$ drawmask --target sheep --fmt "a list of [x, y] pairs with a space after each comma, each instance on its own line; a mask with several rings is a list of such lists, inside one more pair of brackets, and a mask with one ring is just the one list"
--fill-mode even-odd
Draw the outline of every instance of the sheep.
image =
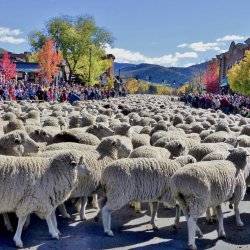
[[229, 149], [234, 148], [230, 145], [222, 142], [220, 143], [202, 143], [198, 145], [196, 145], [190, 149], [189, 148], [188, 154], [189, 154], [196, 158], [197, 161], [201, 161], [205, 156], [212, 152], [223, 152], [228, 150]]
[[229, 150], [229, 154], [226, 160], [200, 162], [186, 165], [184, 168], [178, 169], [171, 179], [171, 189], [182, 210], [187, 218], [188, 228], [188, 244], [190, 249], [196, 249], [195, 240], [196, 224], [197, 218], [203, 215], [208, 207], [215, 207], [219, 223], [219, 228], [218, 233], [219, 237], [226, 237], [223, 224], [223, 215], [221, 209], [221, 205], [222, 203], [230, 200], [234, 205], [237, 226], [241, 227], [244, 225], [241, 220], [238, 206], [241, 200], [244, 198], [246, 187], [243, 171], [247, 163], [247, 152], [240, 148]]
[[240, 134], [243, 135], [245, 135], [250, 136], [250, 125], [245, 125], [242, 129]]
[[89, 126], [86, 130], [86, 132], [92, 134], [96, 136], [101, 140], [102, 138], [114, 135], [114, 131], [109, 128], [108, 127], [103, 125], [104, 124], [96, 124]]
[[80, 150], [84, 151], [89, 150], [95, 150], [95, 147], [90, 145], [81, 144], [72, 142], [64, 142], [62, 143], [56, 143], [48, 145], [44, 150], [45, 151], [62, 150], [72, 150]]
[[113, 232], [111, 230], [111, 212], [119, 209], [130, 202], [137, 201], [141, 202], [144, 201], [153, 202], [154, 207], [151, 222], [153, 228], [156, 228], [154, 221], [157, 209], [158, 202], [166, 202], [171, 206], [175, 206], [175, 202], [169, 189], [170, 179], [176, 170], [181, 167], [179, 163], [171, 160], [165, 161], [158, 161], [157, 159], [149, 158], [136, 158], [132, 159], [124, 159], [118, 160], [106, 166], [102, 173], [101, 184], [105, 192], [107, 199], [106, 203], [102, 209], [102, 214], [104, 233], [109, 236], [113, 236]]
[[81, 128], [74, 128], [69, 130], [63, 131], [57, 134], [53, 137], [52, 143], [69, 142], [73, 142], [85, 144], [95, 146], [99, 144], [100, 142], [100, 141], [95, 135], [85, 132], [82, 131]]
[[43, 127], [48, 126], [48, 127], [51, 126], [55, 127], [59, 127], [58, 119], [55, 117], [49, 117], [45, 119], [43, 123]]
[[5, 136], [0, 137], [0, 154], [5, 155], [10, 155], [17, 156], [26, 155], [30, 153], [34, 153], [38, 152], [39, 148], [39, 146], [35, 141], [31, 139], [25, 131], [19, 130], [15, 130], [11, 132], [4, 135]]
[[150, 143], [150, 136], [147, 134], [140, 134], [134, 133], [131, 135], [131, 139], [133, 146], [134, 149], [139, 147], [141, 146], [148, 145], [149, 147]]
[[140, 146], [132, 151], [129, 157], [130, 158], [155, 158], [159, 160], [163, 160], [171, 158], [170, 157], [170, 153], [167, 149], [158, 147], [150, 146]]
[[238, 144], [240, 147], [250, 147], [250, 136], [244, 134], [242, 135], [241, 135], [237, 138]]
[[203, 142], [208, 143], [224, 142], [228, 139], [231, 139], [236, 140], [236, 136], [231, 133], [230, 133], [223, 131], [217, 131], [219, 132], [215, 132], [211, 134], [204, 138]]
[[[177, 157], [182, 155], [185, 154], [186, 150], [186, 146], [184, 142], [180, 140], [173, 140], [169, 142], [167, 140], [167, 142], [163, 140], [159, 139], [154, 145], [156, 147], [162, 147], [166, 149], [170, 152], [170, 159], [174, 158], [172, 157]], [[163, 137], [162, 139], [164, 139]]]
[[[1, 200], [0, 213], [15, 212], [18, 218], [18, 226], [14, 237], [14, 241], [17, 247], [24, 247], [21, 238], [22, 229], [27, 218], [27, 216], [34, 212], [41, 218], [45, 218], [47, 222], [51, 236], [58, 239], [59, 237], [59, 232], [56, 223], [56, 218], [54, 212], [57, 206], [64, 202], [70, 195], [76, 184], [78, 169], [78, 165], [75, 158], [71, 153], [58, 155], [57, 157], [50, 159], [28, 157], [26, 158], [5, 156], [1, 158], [0, 165], [0, 172], [3, 182], [0, 188]], [[61, 182], [57, 182], [59, 178]]]
[[6, 126], [5, 125], [3, 129], [5, 134], [12, 131], [17, 130], [25, 130], [25, 128], [23, 122], [20, 120], [17, 119], [9, 121], [7, 125]]

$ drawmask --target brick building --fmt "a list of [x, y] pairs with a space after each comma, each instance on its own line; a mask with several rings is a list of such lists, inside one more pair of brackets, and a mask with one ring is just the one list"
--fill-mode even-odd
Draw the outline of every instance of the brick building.
[[227, 85], [227, 73], [230, 68], [235, 64], [242, 60], [245, 54], [246, 49], [247, 50], [250, 50], [250, 38], [243, 43], [239, 43], [237, 44], [234, 42], [232, 42], [230, 46], [228, 51], [219, 55], [216, 56], [217, 58], [220, 70], [219, 73], [220, 85], [223, 86]]

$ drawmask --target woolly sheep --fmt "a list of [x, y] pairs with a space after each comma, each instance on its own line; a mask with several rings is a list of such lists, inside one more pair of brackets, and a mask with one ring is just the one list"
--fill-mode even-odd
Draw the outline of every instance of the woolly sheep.
[[102, 124], [95, 124], [90, 126], [86, 129], [86, 133], [87, 132], [96, 136], [101, 140], [102, 138], [114, 135], [114, 131], [109, 128], [109, 127]]
[[100, 141], [95, 135], [82, 131], [82, 129], [80, 128], [75, 128], [65, 131], [63, 131], [55, 135], [52, 142], [54, 143], [67, 142], [73, 142], [90, 145], [95, 146], [99, 144], [100, 142]]
[[162, 139], [160, 139], [153, 145], [157, 147], [162, 147], [166, 149], [170, 152], [171, 155], [170, 156], [171, 160], [173, 157], [177, 157], [181, 155], [185, 154], [186, 150], [186, 146], [184, 142], [180, 140], [165, 141], [163, 137]]
[[15, 130], [11, 132], [4, 135], [5, 136], [0, 137], [0, 154], [5, 155], [10, 155], [17, 156], [26, 155], [30, 153], [34, 153], [38, 152], [39, 148], [38, 144], [28, 136], [28, 135], [25, 131], [19, 130]]
[[3, 129], [5, 134], [15, 130], [25, 130], [25, 128], [23, 122], [20, 120], [17, 119], [9, 121], [7, 125], [6, 126], [5, 125]]
[[170, 178], [177, 169], [181, 167], [179, 163], [170, 160], [166, 161], [158, 161], [157, 159], [149, 158], [135, 158], [133, 159], [124, 159], [118, 160], [112, 163], [105, 168], [102, 174], [101, 183], [105, 190], [105, 194], [107, 198], [107, 201], [105, 205], [102, 209], [102, 215], [104, 231], [108, 236], [113, 236], [113, 232], [111, 230], [111, 212], [119, 209], [125, 205], [133, 201], [137, 201], [141, 202], [144, 201], [153, 202], [155, 207], [151, 222], [153, 228], [155, 228], [154, 219], [156, 214], [158, 202], [166, 202], [171, 206], [175, 206], [175, 201], [172, 196], [169, 188]]
[[189, 148], [188, 154], [189, 154], [196, 158], [197, 161], [201, 161], [205, 156], [212, 152], [217, 152], [226, 151], [229, 149], [234, 148], [228, 144], [222, 142], [220, 143], [202, 143], [198, 145], [196, 145], [190, 149]]
[[130, 158], [155, 158], [159, 160], [165, 160], [170, 158], [170, 153], [167, 149], [158, 147], [150, 146], [140, 146], [132, 151], [129, 157]]
[[244, 198], [246, 187], [243, 170], [246, 166], [247, 152], [240, 148], [230, 150], [230, 153], [226, 160], [218, 161], [212, 161], [189, 164], [182, 168], [177, 170], [171, 180], [172, 192], [179, 203], [183, 212], [186, 215], [188, 223], [188, 244], [190, 249], [196, 249], [195, 240], [195, 235], [197, 228], [196, 224], [197, 218], [203, 215], [208, 207], [215, 207], [216, 209], [219, 224], [218, 237], [226, 237], [223, 224], [223, 215], [221, 209], [221, 205], [222, 203], [230, 200], [234, 205], [237, 226], [243, 226], [243, 222], [241, 220], [238, 206], [241, 200]]
[[[68, 198], [76, 183], [78, 170], [76, 160], [74, 156], [68, 153], [69, 154], [62, 154], [50, 160], [50, 159], [27, 157], [26, 158], [5, 156], [1, 158], [0, 165], [0, 174], [2, 177], [3, 182], [0, 188], [1, 200], [0, 213], [15, 212], [18, 218], [18, 226], [14, 238], [15, 243], [17, 247], [24, 247], [21, 238], [22, 229], [26, 220], [27, 216], [34, 212], [41, 218], [45, 218], [47, 222], [51, 236], [54, 238], [59, 238], [59, 232], [57, 228], [55, 214], [54, 212], [57, 206], [64, 202]], [[11, 190], [11, 197], [9, 194], [9, 190]], [[58, 181], [60, 178], [60, 184]]]

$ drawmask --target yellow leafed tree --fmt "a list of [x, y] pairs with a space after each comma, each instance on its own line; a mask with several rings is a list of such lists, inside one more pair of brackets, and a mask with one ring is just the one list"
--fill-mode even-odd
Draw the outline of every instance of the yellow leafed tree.
[[227, 77], [228, 75], [228, 79], [230, 87], [234, 92], [250, 96], [250, 51], [246, 51], [245, 56], [242, 61], [241, 61], [237, 64], [234, 65], [229, 71]]

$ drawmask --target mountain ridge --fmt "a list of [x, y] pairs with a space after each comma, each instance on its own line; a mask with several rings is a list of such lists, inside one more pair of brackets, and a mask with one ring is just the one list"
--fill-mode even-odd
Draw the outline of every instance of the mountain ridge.
[[135, 78], [148, 81], [155, 83], [159, 83], [169, 85], [173, 87], [178, 87], [188, 82], [197, 74], [201, 74], [207, 69], [208, 61], [203, 63], [197, 64], [187, 67], [165, 67], [160, 65], [143, 63], [139, 64], [119, 63], [114, 63], [115, 74], [120, 76], [124, 78]]

